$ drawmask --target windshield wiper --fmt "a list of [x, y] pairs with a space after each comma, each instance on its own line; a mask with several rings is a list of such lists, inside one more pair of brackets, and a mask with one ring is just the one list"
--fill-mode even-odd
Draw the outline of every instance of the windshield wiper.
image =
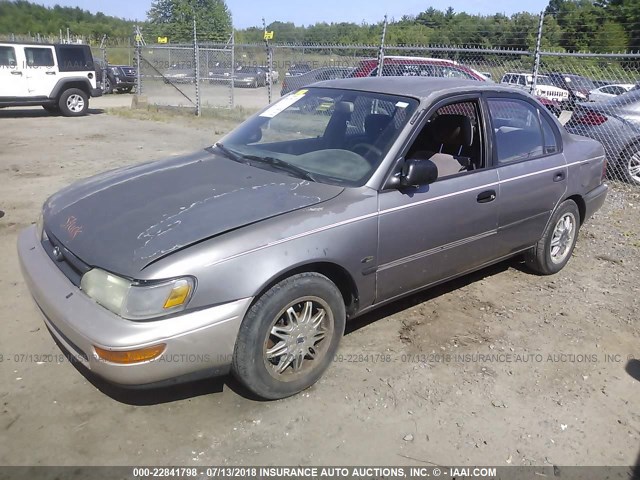
[[244, 156], [229, 149], [222, 144], [222, 143], [219, 142], [214, 145], [217, 148], [226, 155], [230, 159], [240, 163], [248, 163], [243, 160]]
[[284, 170], [297, 176], [311, 181], [316, 182], [314, 175], [302, 168], [282, 160], [278, 158], [265, 156], [265, 157], [258, 156], [252, 155], [242, 155], [245, 159], [258, 162], [263, 163], [274, 166], [282, 170]]

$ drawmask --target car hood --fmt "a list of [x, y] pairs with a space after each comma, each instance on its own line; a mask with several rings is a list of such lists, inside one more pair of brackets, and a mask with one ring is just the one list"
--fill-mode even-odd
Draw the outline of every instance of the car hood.
[[316, 204], [334, 197], [344, 190], [340, 187], [312, 182], [282, 173], [241, 164], [206, 150], [192, 155], [120, 169], [96, 176], [72, 185], [51, 196], [45, 203], [43, 212], [46, 231], [86, 264], [133, 278], [146, 266], [156, 260], [196, 242], [284, 213]]

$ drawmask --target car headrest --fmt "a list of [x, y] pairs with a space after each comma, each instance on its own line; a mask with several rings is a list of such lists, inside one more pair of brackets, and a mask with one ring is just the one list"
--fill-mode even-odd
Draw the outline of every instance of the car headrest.
[[364, 126], [365, 131], [367, 135], [374, 136], [380, 135], [384, 129], [388, 126], [391, 121], [392, 117], [386, 114], [370, 114], [365, 117]]
[[335, 112], [340, 113], [350, 114], [353, 113], [354, 109], [354, 102], [340, 101], [335, 103]]
[[470, 118], [464, 115], [448, 114], [444, 114], [436, 117], [431, 123], [431, 131], [434, 138], [437, 143], [447, 145], [452, 145], [471, 146], [473, 142], [473, 126]]

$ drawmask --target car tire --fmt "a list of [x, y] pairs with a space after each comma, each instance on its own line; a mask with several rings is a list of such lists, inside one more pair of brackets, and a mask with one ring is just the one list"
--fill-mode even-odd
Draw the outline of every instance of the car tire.
[[533, 271], [541, 275], [551, 275], [560, 271], [568, 262], [571, 256], [578, 237], [580, 225], [580, 214], [576, 203], [572, 200], [567, 200], [560, 204], [552, 216], [542, 237], [534, 247], [525, 254], [525, 260], [528, 267]]
[[60, 109], [58, 105], [43, 105], [43, 109], [49, 113], [52, 114], [57, 115], [55, 114], [60, 114]]
[[111, 82], [109, 78], [106, 78], [104, 82], [103, 93], [105, 94], [109, 94], [113, 93], [113, 87]]
[[291, 396], [313, 385], [331, 364], [344, 331], [346, 316], [343, 298], [335, 284], [325, 276], [318, 273], [301, 273], [281, 281], [262, 294], [248, 311], [239, 329], [232, 360], [232, 373], [249, 390], [260, 398], [272, 400]]
[[640, 186], [640, 144], [635, 144], [625, 149], [615, 167], [615, 170], [624, 181], [636, 186]]
[[82, 116], [87, 114], [89, 102], [88, 101], [88, 96], [84, 91], [74, 88], [63, 91], [58, 103], [61, 113], [65, 116], [73, 117], [78, 116]]

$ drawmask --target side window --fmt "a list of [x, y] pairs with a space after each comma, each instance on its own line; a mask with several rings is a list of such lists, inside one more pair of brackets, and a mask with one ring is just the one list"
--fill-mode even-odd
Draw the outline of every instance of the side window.
[[0, 66], [4, 66], [15, 67], [17, 64], [14, 47], [6, 47], [2, 46], [4, 47], [0, 47]]
[[543, 155], [545, 150], [542, 129], [540, 125], [538, 110], [532, 105], [524, 101], [512, 99], [489, 99], [488, 104], [495, 136], [495, 145], [498, 162], [502, 164], [537, 157]]
[[41, 48], [25, 47], [25, 55], [28, 67], [47, 67], [54, 66], [54, 63], [52, 51], [50, 48]]
[[56, 47], [58, 62], [60, 71], [76, 71], [93, 70], [94, 68], [88, 49], [80, 46], [74, 46], [60, 45]]
[[482, 152], [483, 141], [481, 135], [482, 130], [479, 124], [479, 110], [478, 101], [468, 101], [451, 103], [441, 107], [431, 115], [407, 153], [406, 158], [412, 158], [420, 160], [431, 160], [438, 167], [438, 179], [484, 168], [486, 165]]

